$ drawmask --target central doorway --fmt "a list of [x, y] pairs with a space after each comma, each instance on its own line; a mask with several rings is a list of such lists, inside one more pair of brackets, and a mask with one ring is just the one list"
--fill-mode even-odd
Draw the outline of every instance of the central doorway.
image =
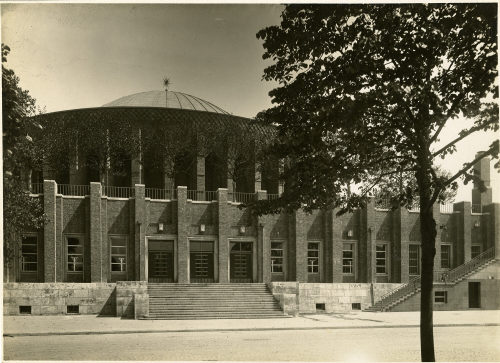
[[214, 243], [211, 241], [190, 241], [190, 282], [195, 283], [214, 283]]
[[235, 283], [249, 283], [253, 282], [252, 276], [253, 276], [252, 246], [252, 242], [231, 242], [230, 247], [231, 247], [230, 254], [230, 282]]
[[149, 240], [148, 247], [148, 282], [165, 283], [170, 283], [174, 282], [174, 242], [165, 240]]

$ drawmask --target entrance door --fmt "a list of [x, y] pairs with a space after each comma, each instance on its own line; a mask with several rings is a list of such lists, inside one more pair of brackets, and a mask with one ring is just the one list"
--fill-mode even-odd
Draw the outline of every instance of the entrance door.
[[173, 241], [159, 240], [149, 240], [148, 245], [148, 282], [165, 283], [169, 283], [174, 282], [174, 250]]
[[210, 241], [190, 241], [190, 281], [194, 283], [214, 283], [214, 244]]
[[480, 308], [480, 282], [470, 282], [468, 283], [469, 303], [469, 308]]
[[231, 242], [230, 261], [230, 282], [239, 283], [249, 283], [253, 282], [253, 272], [252, 249], [252, 242]]

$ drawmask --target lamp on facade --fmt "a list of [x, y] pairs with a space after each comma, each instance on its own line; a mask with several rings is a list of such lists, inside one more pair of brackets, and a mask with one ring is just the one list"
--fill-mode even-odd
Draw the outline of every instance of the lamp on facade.
[[480, 222], [479, 221], [475, 221], [474, 226], [476, 228], [480, 227]]
[[240, 226], [239, 229], [239, 233], [241, 234], [245, 234], [246, 230], [246, 227], [244, 226]]
[[205, 231], [205, 225], [204, 224], [200, 224], [199, 229], [201, 233], [204, 233]]
[[347, 233], [348, 238], [349, 237], [353, 237], [353, 230], [348, 230]]
[[160, 232], [164, 230], [164, 226], [163, 223], [158, 223], [158, 231], [160, 231]]

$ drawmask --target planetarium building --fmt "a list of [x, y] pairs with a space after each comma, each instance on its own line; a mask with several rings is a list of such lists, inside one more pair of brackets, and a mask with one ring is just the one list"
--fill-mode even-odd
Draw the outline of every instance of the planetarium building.
[[[48, 222], [41, 231], [26, 231], [15, 263], [6, 266], [4, 290], [4, 313], [11, 314], [99, 313], [142, 318], [264, 317], [318, 311], [332, 312], [359, 309], [386, 310], [417, 310], [419, 298], [420, 252], [419, 211], [400, 207], [395, 209], [383, 201], [372, 200], [363, 208], [338, 217], [334, 210], [318, 210], [308, 214], [300, 210], [290, 213], [256, 216], [244, 204], [254, 200], [271, 200], [279, 197], [284, 187], [278, 180], [280, 162], [259, 163], [259, 144], [272, 137], [273, 130], [250, 119], [234, 116], [213, 104], [194, 96], [172, 91], [150, 91], [123, 97], [97, 108], [68, 110], [36, 116], [41, 123], [57, 132], [75, 129], [78, 139], [68, 135], [68, 144], [52, 149], [64, 154], [66, 162], [48, 162], [39, 170], [30, 172], [32, 197], [41, 199]], [[434, 214], [439, 229], [436, 242], [435, 308], [446, 310], [475, 308], [498, 309], [500, 288], [498, 271], [499, 205], [492, 202], [489, 180], [489, 160], [484, 159], [474, 167], [488, 186], [486, 192], [473, 191], [472, 201], [436, 206]], [[95, 144], [95, 150], [83, 147], [86, 134], [88, 144]], [[124, 151], [123, 144], [133, 145], [130, 152]]]

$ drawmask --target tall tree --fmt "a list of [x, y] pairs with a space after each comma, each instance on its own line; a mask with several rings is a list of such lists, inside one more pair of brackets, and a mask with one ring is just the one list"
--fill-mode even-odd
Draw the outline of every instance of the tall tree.
[[[422, 361], [435, 361], [432, 316], [433, 263], [435, 252], [436, 225], [433, 215], [433, 205], [446, 187], [461, 177], [474, 178], [471, 168], [477, 159], [464, 164], [460, 171], [448, 177], [439, 177], [436, 172], [435, 159], [453, 151], [457, 143], [473, 133], [486, 130], [498, 130], [498, 107], [496, 103], [486, 103], [484, 97], [497, 98], [497, 4], [394, 4], [387, 5], [289, 5], [283, 11], [281, 24], [263, 29], [257, 35], [264, 43], [264, 58], [273, 60], [273, 64], [264, 70], [264, 79], [278, 81], [279, 86], [269, 93], [275, 106], [258, 116], [277, 126], [278, 136], [273, 147], [277, 155], [288, 160], [288, 166], [282, 176], [286, 183], [285, 193], [278, 201], [257, 203], [258, 213], [303, 207], [307, 210], [335, 206], [345, 211], [361, 206], [378, 182], [389, 175], [412, 173], [417, 183], [417, 192], [409, 188], [397, 196], [402, 206], [418, 196], [420, 207], [420, 223], [422, 254], [420, 335]], [[458, 123], [461, 116], [474, 119], [474, 126], [462, 130], [453, 141], [441, 148], [435, 147], [446, 123]], [[483, 155], [498, 158], [498, 140], [485, 149]], [[349, 193], [347, 186], [352, 183], [359, 185], [359, 192]]]
[[19, 85], [19, 80], [14, 71], [5, 66], [10, 48], [2, 43], [2, 86], [3, 154], [3, 207], [4, 235], [3, 242], [4, 264], [6, 268], [7, 282], [11, 279], [9, 267], [20, 248], [21, 233], [26, 231], [39, 229], [44, 225], [44, 219], [43, 208], [39, 199], [30, 197], [27, 185], [27, 171], [37, 166], [41, 162], [33, 146], [32, 132], [41, 126], [29, 118], [36, 112], [35, 101], [29, 94], [28, 90], [23, 90]]
[[[418, 193], [418, 187], [417, 182], [412, 172], [401, 172], [403, 173], [390, 174], [377, 181], [372, 193], [375, 198], [375, 204], [396, 205], [394, 202], [399, 202], [399, 196], [403, 194], [407, 195], [407, 199]], [[442, 190], [436, 200], [442, 204], [454, 202], [457, 193], [458, 185], [456, 181], [442, 188]], [[435, 169], [436, 178], [440, 178], [442, 180], [448, 180], [452, 175], [451, 173], [437, 166]], [[411, 204], [416, 204], [416, 200]]]

